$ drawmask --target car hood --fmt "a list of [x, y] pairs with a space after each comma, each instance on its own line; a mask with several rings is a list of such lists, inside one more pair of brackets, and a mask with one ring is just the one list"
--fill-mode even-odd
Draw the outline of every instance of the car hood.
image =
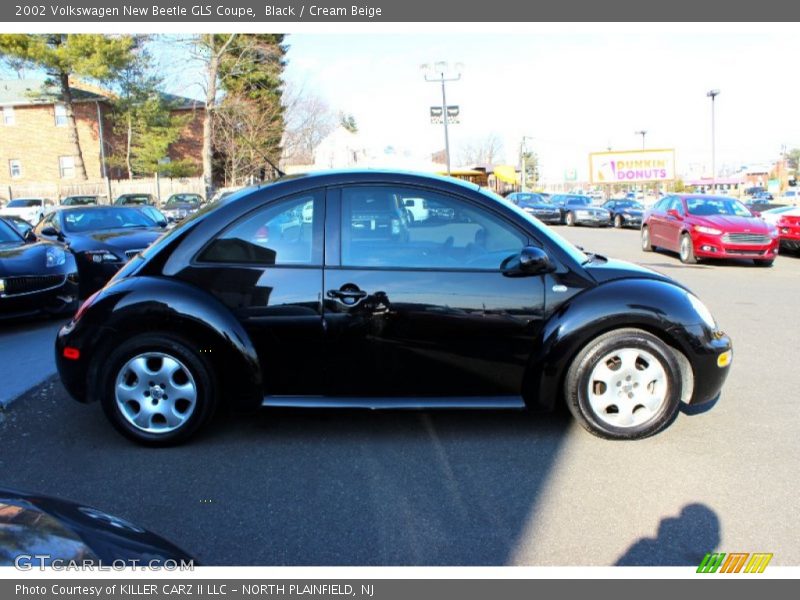
[[675, 284], [677, 283], [671, 278], [651, 269], [629, 262], [595, 255], [592, 261], [584, 265], [587, 271], [598, 283], [602, 283], [618, 279], [639, 278], [652, 279], [669, 282]]
[[70, 245], [75, 251], [92, 250], [107, 250], [120, 252], [147, 247], [162, 235], [163, 230], [151, 228], [145, 229], [118, 229], [84, 233], [70, 235]]
[[702, 225], [706, 225], [720, 229], [724, 232], [742, 232], [751, 233], [768, 234], [770, 229], [763, 220], [757, 217], [745, 217], [721, 215], [710, 215], [712, 216], [693, 217], [692, 219], [695, 224]]
[[186, 210], [196, 210], [199, 208], [197, 205], [189, 203], [174, 203], [176, 204], [165, 205], [163, 212], [165, 212], [183, 209]]
[[627, 214], [637, 216], [642, 216], [644, 211], [642, 209], [628, 208], [622, 208], [624, 209], [620, 209], [616, 212], [623, 214]]
[[55, 245], [48, 242], [40, 242], [31, 244], [20, 242], [0, 244], [0, 277], [37, 274], [46, 270], [46, 247]]

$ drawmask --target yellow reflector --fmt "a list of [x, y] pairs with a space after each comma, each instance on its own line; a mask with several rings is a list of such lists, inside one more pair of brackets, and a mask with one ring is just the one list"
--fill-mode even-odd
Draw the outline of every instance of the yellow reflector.
[[723, 368], [729, 366], [731, 362], [732, 358], [732, 352], [733, 351], [729, 350], [719, 355], [717, 359], [717, 363], [718, 367]]

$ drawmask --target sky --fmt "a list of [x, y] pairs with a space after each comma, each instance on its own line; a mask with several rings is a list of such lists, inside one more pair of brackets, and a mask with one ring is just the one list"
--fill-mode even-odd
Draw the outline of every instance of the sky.
[[[566, 169], [577, 169], [580, 179], [586, 178], [590, 151], [641, 149], [642, 138], [634, 133], [646, 129], [645, 143], [648, 148], [675, 148], [678, 173], [711, 172], [711, 102], [705, 92], [720, 89], [716, 102], [716, 162], [718, 169], [776, 161], [783, 147], [800, 147], [800, 78], [797, 74], [800, 38], [788, 29], [761, 25], [753, 30], [715, 26], [634, 25], [622, 29], [600, 25], [562, 25], [554, 28], [539, 26], [529, 31], [509, 27], [510, 33], [457, 32], [381, 33], [295, 33], [287, 36], [288, 51], [285, 78], [290, 85], [319, 95], [335, 110], [353, 114], [363, 137], [375, 148], [390, 146], [422, 156], [444, 148], [443, 126], [430, 124], [429, 107], [441, 104], [441, 86], [426, 82], [420, 64], [441, 61], [463, 64], [460, 80], [447, 85], [448, 103], [460, 106], [461, 122], [450, 127], [451, 154], [455, 166], [464, 147], [494, 134], [502, 140], [501, 162], [516, 164], [522, 136], [527, 136], [527, 146], [538, 154], [542, 177], [559, 181]], [[186, 58], [185, 47], [164, 36], [153, 47], [170, 92], [202, 98], [200, 65]]]

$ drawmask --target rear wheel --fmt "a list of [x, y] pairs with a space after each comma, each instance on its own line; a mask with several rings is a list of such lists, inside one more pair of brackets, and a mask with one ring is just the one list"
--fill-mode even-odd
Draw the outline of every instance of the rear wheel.
[[693, 243], [691, 237], [688, 233], [684, 233], [681, 237], [679, 253], [680, 259], [683, 263], [690, 264], [698, 263], [694, 251]]
[[565, 221], [567, 226], [574, 226], [575, 224], [575, 217], [573, 213], [569, 211], [566, 215]]
[[117, 429], [128, 438], [145, 445], [158, 446], [175, 444], [186, 440], [211, 418], [216, 408], [217, 398], [213, 367], [192, 349], [192, 345], [177, 336], [145, 334], [127, 340], [111, 353], [100, 372], [101, 402], [106, 416]]
[[618, 229], [623, 227], [623, 220], [622, 216], [618, 214], [614, 218], [613, 224], [615, 228], [619, 228]]
[[650, 240], [650, 235], [648, 226], [643, 226], [641, 232], [641, 247], [644, 252], [653, 252], [653, 247]]
[[575, 418], [583, 427], [595, 435], [610, 439], [636, 439], [653, 435], [668, 426], [677, 415], [682, 392], [679, 364], [671, 348], [658, 338], [642, 330], [630, 328], [612, 331], [600, 336], [585, 346], [574, 359], [568, 371], [565, 382], [565, 394], [568, 407]]

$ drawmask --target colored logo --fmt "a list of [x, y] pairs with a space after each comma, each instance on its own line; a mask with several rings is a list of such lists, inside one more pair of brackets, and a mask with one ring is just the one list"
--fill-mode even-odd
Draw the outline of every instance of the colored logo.
[[773, 557], [773, 553], [707, 553], [698, 567], [696, 573], [763, 573]]

